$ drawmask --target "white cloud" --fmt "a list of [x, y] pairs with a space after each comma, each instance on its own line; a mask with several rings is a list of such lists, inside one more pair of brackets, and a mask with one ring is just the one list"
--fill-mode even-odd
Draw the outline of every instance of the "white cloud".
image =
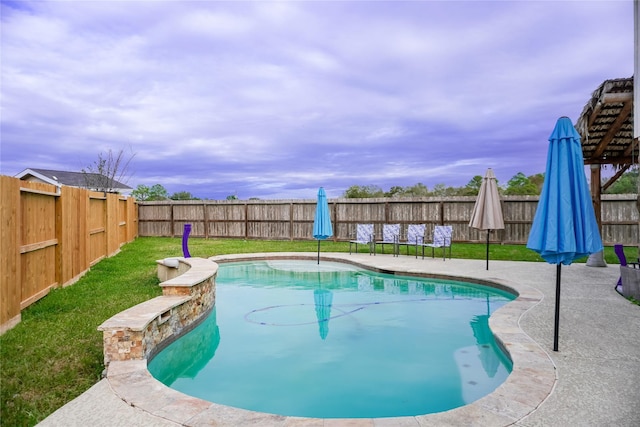
[[200, 9], [194, 9], [180, 16], [174, 23], [176, 30], [197, 36], [210, 37], [215, 39], [222, 38], [220, 39], [230, 38], [245, 34], [251, 30], [252, 27], [251, 22], [235, 14], [223, 12], [216, 12]]

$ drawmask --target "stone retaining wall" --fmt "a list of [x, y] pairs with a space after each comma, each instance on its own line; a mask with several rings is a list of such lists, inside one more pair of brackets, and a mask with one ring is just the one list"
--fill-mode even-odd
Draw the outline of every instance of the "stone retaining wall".
[[159, 284], [163, 289], [163, 295], [137, 305], [115, 315], [99, 326], [98, 330], [103, 331], [104, 363], [106, 368], [113, 361], [120, 361], [148, 359], [178, 337], [196, 326], [212, 309], [215, 303], [215, 277], [219, 266], [211, 260], [199, 258], [173, 258], [158, 261], [158, 276], [163, 282]]

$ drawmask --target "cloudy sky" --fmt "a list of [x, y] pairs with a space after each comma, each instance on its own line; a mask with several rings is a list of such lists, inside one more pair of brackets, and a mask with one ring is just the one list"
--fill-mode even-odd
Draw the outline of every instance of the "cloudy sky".
[[1, 172], [13, 176], [27, 167], [79, 171], [94, 163], [100, 153], [123, 151], [131, 161], [126, 182], [131, 186], [161, 184], [171, 193], [185, 190], [200, 198], [223, 199], [230, 195], [265, 199], [314, 198], [320, 185], [330, 198], [341, 196], [350, 185], [375, 185], [387, 191], [392, 186], [433, 185], [462, 186], [491, 166], [502, 185], [519, 171], [529, 175], [544, 172], [548, 138], [558, 117], [566, 115], [575, 123], [592, 92], [605, 80], [633, 75], [633, 1], [174, 1], [1, 1]]

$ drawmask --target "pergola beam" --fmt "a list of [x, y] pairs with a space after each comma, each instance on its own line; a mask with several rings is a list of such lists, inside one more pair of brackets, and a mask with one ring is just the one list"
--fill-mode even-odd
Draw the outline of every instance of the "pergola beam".
[[[638, 139], [633, 139], [632, 141], [622, 155], [633, 158], [633, 154], [638, 144]], [[636, 163], [638, 163], [638, 156], [636, 153]]]
[[616, 93], [605, 93], [602, 97], [602, 103], [606, 104], [623, 103], [633, 102], [633, 92], [618, 92]]
[[600, 142], [595, 149], [591, 157], [594, 158], [599, 158], [606, 149], [609, 144], [613, 139], [615, 135], [620, 129], [624, 123], [627, 119], [631, 111], [633, 106], [632, 102], [625, 102], [618, 116], [614, 122], [609, 128], [606, 134], [602, 138]]
[[602, 165], [614, 165], [632, 163], [633, 160], [631, 156], [614, 156], [616, 157], [598, 158], [594, 158], [584, 159], [584, 164], [587, 165], [599, 164]]

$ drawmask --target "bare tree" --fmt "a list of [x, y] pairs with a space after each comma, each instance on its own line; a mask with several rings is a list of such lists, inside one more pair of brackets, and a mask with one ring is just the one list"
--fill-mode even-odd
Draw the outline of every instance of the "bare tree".
[[82, 171], [84, 175], [86, 187], [98, 191], [109, 193], [117, 192], [115, 182], [125, 184], [128, 179], [128, 169], [131, 161], [136, 154], [132, 154], [127, 158], [123, 149], [116, 153], [109, 149], [106, 153], [100, 152], [97, 160]]

